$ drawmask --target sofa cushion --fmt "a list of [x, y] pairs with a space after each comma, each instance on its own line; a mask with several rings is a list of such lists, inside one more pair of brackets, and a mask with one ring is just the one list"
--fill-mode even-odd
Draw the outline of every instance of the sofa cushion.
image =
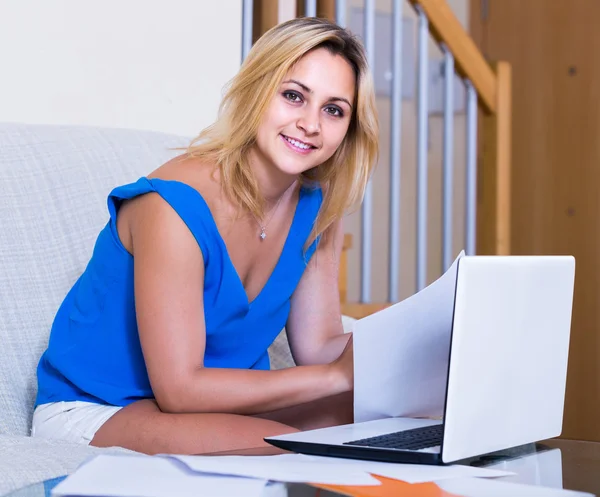
[[180, 152], [172, 148], [187, 146], [188, 139], [153, 132], [85, 127], [46, 126], [0, 123], [0, 173], [2, 189], [0, 196], [0, 354], [0, 434], [28, 435], [36, 389], [36, 365], [46, 345], [52, 321], [60, 303], [89, 260], [97, 234], [109, 218], [105, 199], [114, 186], [136, 180]]
[[92, 447], [82, 444], [77, 444], [20, 436], [0, 435], [0, 496], [24, 486], [72, 473], [82, 463], [87, 459], [101, 453], [135, 453], [126, 449], [114, 448], [105, 449]]

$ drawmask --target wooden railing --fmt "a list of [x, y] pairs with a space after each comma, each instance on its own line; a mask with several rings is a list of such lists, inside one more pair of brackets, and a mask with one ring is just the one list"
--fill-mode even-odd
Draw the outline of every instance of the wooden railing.
[[455, 59], [456, 69], [459, 74], [471, 81], [478, 94], [482, 117], [481, 122], [479, 146], [478, 188], [477, 231], [477, 254], [510, 255], [510, 189], [511, 167], [511, 68], [509, 63], [500, 61], [490, 65], [453, 13], [446, 0], [407, 0], [415, 6], [420, 6], [429, 18], [431, 34], [438, 43], [443, 44], [451, 51]]

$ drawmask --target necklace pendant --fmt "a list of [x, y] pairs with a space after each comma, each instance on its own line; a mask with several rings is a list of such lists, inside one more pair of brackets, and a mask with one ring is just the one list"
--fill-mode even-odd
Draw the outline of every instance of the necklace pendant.
[[259, 235], [262, 241], [263, 240], [266, 238], [266, 233], [263, 227], [261, 230], [261, 231], [260, 235]]

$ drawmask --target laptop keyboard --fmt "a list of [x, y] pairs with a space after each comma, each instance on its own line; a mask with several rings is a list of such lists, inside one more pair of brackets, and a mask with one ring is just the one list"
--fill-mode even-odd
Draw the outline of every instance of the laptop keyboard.
[[418, 450], [441, 445], [443, 433], [443, 424], [429, 426], [396, 432], [374, 437], [357, 440], [343, 443], [345, 445], [351, 445], [371, 447], [412, 450]]

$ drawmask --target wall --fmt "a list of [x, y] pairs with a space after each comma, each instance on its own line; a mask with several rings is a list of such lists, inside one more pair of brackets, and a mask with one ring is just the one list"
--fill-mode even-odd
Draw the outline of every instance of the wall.
[[0, 0], [0, 59], [2, 63], [2, 77], [0, 81], [0, 121], [97, 125], [155, 130], [192, 136], [215, 119], [223, 85], [236, 73], [241, 59], [241, 1], [212, 2], [185, 0], [160, 1], [156, 0], [105, 0], [98, 2], [71, 0]]
[[[402, 112], [401, 149], [401, 187], [400, 270], [397, 276], [400, 287], [400, 298], [404, 298], [416, 292], [416, 191], [417, 187], [416, 152], [417, 125], [416, 114], [416, 98], [403, 101]], [[389, 173], [390, 123], [390, 98], [378, 97], [381, 132], [380, 161], [372, 181], [373, 215], [372, 277], [371, 298], [373, 302], [387, 301], [389, 249]], [[442, 273], [442, 255], [441, 251], [442, 213], [441, 205], [442, 183], [442, 117], [433, 115], [429, 121], [428, 250], [427, 278], [430, 283]], [[453, 255], [457, 255], [464, 246], [465, 188], [465, 117], [463, 112], [455, 114], [454, 129], [455, 134], [454, 153]], [[345, 231], [353, 235], [353, 247], [349, 253], [348, 296], [349, 301], [358, 301], [360, 294], [360, 266], [361, 214], [359, 210], [349, 216], [345, 223]], [[463, 26], [468, 27], [468, 0], [447, 0]], [[377, 0], [376, 7], [379, 12], [392, 12], [392, 0]], [[404, 16], [416, 20], [415, 12], [409, 3], [405, 1]], [[432, 58], [441, 58], [441, 53], [432, 41], [429, 51]], [[361, 0], [349, 2], [349, 8], [363, 5]]]
[[[167, 4], [153, 0], [109, 0], [94, 3], [75, 0], [0, 0], [0, 58], [3, 62], [3, 76], [0, 80], [0, 120], [39, 123], [84, 124], [146, 129], [193, 135], [214, 120], [223, 86], [239, 69], [241, 38], [241, 2], [194, 2], [190, 0], [173, 0]], [[402, 298], [414, 293], [416, 256], [416, 105], [414, 100], [404, 100], [402, 114], [401, 259], [399, 278]], [[385, 301], [387, 297], [389, 174], [389, 98], [378, 98], [382, 134], [380, 163], [373, 179], [374, 219], [373, 236], [372, 301]], [[442, 133], [441, 116], [430, 117], [428, 268], [429, 282], [441, 273], [441, 185]], [[454, 254], [463, 248], [465, 133], [464, 114], [455, 115], [455, 149]], [[349, 299], [358, 301], [360, 280], [360, 211], [348, 217], [345, 230], [354, 235], [354, 246], [349, 255]], [[468, 0], [447, 0], [464, 27], [468, 25]], [[282, 17], [294, 12], [293, 0], [277, 0]], [[377, 0], [377, 10], [391, 12], [391, 0]], [[413, 9], [405, 1], [405, 17], [416, 18]], [[432, 42], [430, 55], [439, 58], [440, 54]], [[363, 2], [349, 1], [349, 8]]]

